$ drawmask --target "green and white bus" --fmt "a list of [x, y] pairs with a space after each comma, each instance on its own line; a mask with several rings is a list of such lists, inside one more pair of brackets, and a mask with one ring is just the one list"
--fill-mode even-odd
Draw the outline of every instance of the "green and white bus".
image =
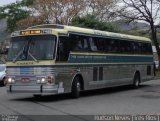
[[7, 69], [7, 91], [10, 93], [29, 93], [35, 95], [57, 94], [62, 93], [67, 93], [71, 92], [73, 97], [79, 97], [79, 91], [96, 89], [116, 86], [127, 85], [133, 85], [134, 87], [138, 87], [140, 83], [150, 80], [154, 77], [153, 56], [151, 43], [150, 39], [142, 37], [114, 33], [90, 29], [88, 29], [70, 26], [47, 24], [43, 25], [39, 25], [31, 27], [25, 30], [13, 32], [11, 36], [11, 46], [9, 50], [8, 56]]

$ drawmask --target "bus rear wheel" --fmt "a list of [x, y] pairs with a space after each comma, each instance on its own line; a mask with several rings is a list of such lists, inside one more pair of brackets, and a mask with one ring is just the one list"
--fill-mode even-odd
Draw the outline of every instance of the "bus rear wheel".
[[78, 98], [80, 95], [81, 87], [80, 78], [77, 76], [76, 76], [73, 81], [72, 86], [72, 91], [71, 92], [72, 98]]
[[137, 89], [140, 85], [140, 77], [139, 73], [136, 73], [133, 80], [133, 88]]

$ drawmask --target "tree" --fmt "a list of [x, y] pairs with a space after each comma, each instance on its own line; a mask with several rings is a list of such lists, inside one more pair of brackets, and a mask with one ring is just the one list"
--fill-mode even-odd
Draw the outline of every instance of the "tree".
[[122, 0], [122, 4], [120, 4], [119, 9], [120, 7], [122, 8], [118, 10], [117, 13], [118, 16], [123, 17], [129, 20], [130, 21], [140, 20], [149, 23], [151, 31], [151, 35], [152, 41], [156, 48], [159, 59], [160, 61], [160, 50], [158, 40], [157, 42], [156, 29], [155, 24], [158, 19], [160, 10], [160, 0]]
[[32, 26], [38, 24], [52, 23], [57, 24], [61, 24], [68, 25], [75, 16], [83, 16], [87, 14], [94, 14], [102, 20], [106, 20], [110, 16], [108, 11], [115, 5], [115, 1], [117, 0], [35, 0], [34, 4], [31, 6], [29, 6], [30, 13], [33, 13], [29, 17], [19, 21], [18, 24], [19, 29], [24, 29], [30, 26]]
[[[29, 18], [22, 20], [19, 23], [20, 26], [18, 27], [22, 28], [26, 28], [26, 23], [28, 26], [32, 25], [48, 23], [60, 24], [64, 24], [66, 25], [70, 22], [73, 17], [79, 15], [85, 8], [85, 0], [36, 0], [33, 5], [29, 7], [30, 10], [32, 14]], [[38, 17], [38, 21], [37, 19]], [[23, 26], [24, 24], [24, 27]]]
[[89, 0], [87, 1], [88, 7], [88, 11], [87, 9], [88, 13], [87, 11], [88, 14], [93, 14], [97, 16], [102, 20], [109, 20], [109, 19], [114, 17], [112, 16], [114, 15], [110, 14], [114, 12], [110, 12], [114, 9], [115, 9], [117, 1], [118, 0]]
[[26, 7], [31, 4], [32, 4], [31, 0], [22, 0], [24, 1], [14, 3], [1, 7], [0, 8], [0, 19], [5, 18], [7, 19], [7, 27], [10, 32], [14, 31], [16, 29], [17, 25], [16, 22], [17, 24], [17, 20], [18, 21], [25, 18], [29, 16], [29, 12], [23, 8]]
[[105, 22], [101, 20], [95, 15], [87, 14], [89, 15], [81, 16], [83, 17], [78, 16], [72, 19], [71, 24], [71, 25], [81, 27], [94, 29], [106, 31], [115, 32], [119, 32], [119, 29], [112, 24], [108, 22]]

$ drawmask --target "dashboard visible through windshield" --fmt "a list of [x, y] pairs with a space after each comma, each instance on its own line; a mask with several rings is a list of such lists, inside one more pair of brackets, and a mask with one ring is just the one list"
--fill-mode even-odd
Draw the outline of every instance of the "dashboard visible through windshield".
[[56, 36], [46, 35], [40, 36], [34, 35], [36, 36], [26, 36], [16, 37], [12, 38], [11, 45], [8, 55], [8, 61], [13, 61], [32, 60], [36, 61], [41, 60], [50, 60], [54, 59], [55, 55], [55, 54]]

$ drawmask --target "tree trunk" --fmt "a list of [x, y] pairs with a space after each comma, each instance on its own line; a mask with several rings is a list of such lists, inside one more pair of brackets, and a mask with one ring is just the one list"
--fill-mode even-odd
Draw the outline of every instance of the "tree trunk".
[[[155, 47], [157, 51], [158, 58], [159, 64], [160, 65], [160, 52], [159, 44], [157, 38], [156, 28], [155, 28], [154, 24], [150, 24], [151, 26], [151, 31], [152, 41], [155, 46]], [[158, 65], [158, 70], [160, 70], [160, 66], [159, 66]]]

